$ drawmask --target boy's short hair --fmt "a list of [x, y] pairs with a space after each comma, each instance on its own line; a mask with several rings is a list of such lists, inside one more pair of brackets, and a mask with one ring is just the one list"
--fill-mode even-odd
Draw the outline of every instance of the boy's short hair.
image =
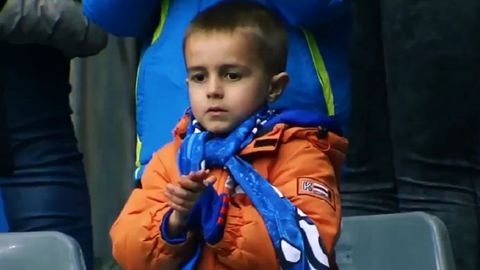
[[184, 49], [186, 41], [191, 34], [197, 32], [212, 32], [216, 31], [225, 32], [232, 32], [240, 28], [252, 28], [255, 35], [258, 40], [257, 45], [259, 49], [258, 53], [264, 62], [266, 70], [275, 74], [285, 71], [287, 62], [288, 46], [287, 33], [284, 23], [271, 11], [259, 4], [247, 1], [234, 1], [224, 1], [210, 7], [196, 15], [190, 23], [184, 38]]

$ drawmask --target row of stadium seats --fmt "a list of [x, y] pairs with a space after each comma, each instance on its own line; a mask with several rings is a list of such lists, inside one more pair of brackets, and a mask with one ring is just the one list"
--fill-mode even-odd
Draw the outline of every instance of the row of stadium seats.
[[[342, 233], [336, 248], [337, 260], [340, 270], [451, 270], [455, 269], [448, 233], [444, 224], [437, 218], [422, 212], [382, 215], [350, 217], [344, 218], [342, 222]], [[85, 270], [81, 249], [74, 239], [64, 234], [57, 232], [27, 232], [23, 233], [6, 233], [0, 234], [0, 270], [23, 270], [27, 269], [46, 270]]]

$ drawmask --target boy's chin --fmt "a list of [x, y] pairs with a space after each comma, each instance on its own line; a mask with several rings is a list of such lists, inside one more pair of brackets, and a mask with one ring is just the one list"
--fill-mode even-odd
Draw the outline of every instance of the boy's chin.
[[216, 135], [218, 135], [220, 136], [229, 134], [233, 129], [233, 125], [232, 125], [225, 123], [220, 124], [218, 123], [214, 123], [216, 124], [208, 125], [207, 124], [206, 130]]

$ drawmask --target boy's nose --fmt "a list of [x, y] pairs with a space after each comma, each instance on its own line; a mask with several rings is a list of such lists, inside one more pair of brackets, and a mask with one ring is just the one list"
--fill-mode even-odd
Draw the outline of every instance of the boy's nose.
[[223, 87], [220, 80], [216, 78], [212, 78], [209, 82], [207, 92], [207, 98], [222, 98], [223, 96]]

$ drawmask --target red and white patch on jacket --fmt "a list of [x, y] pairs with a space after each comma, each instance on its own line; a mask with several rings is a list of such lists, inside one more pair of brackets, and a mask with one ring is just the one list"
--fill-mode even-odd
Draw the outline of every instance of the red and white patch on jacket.
[[317, 179], [306, 177], [297, 178], [298, 195], [307, 195], [322, 199], [329, 203], [334, 209], [335, 207], [334, 194], [332, 190], [328, 186]]

